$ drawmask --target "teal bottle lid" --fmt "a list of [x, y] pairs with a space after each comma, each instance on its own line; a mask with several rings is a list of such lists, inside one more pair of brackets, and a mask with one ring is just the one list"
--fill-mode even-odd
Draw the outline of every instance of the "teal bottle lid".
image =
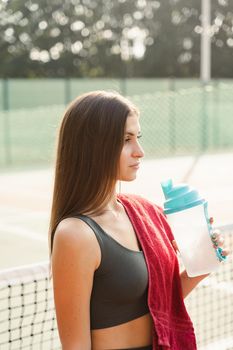
[[206, 202], [206, 200], [199, 195], [198, 191], [186, 184], [179, 184], [175, 186], [174, 187], [173, 183], [171, 179], [168, 180], [161, 183], [162, 189], [166, 200], [164, 203], [164, 212], [165, 214], [169, 214], [188, 209]]

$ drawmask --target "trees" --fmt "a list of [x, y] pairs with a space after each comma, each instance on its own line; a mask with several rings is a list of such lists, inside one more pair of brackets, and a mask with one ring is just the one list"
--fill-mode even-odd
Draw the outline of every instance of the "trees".
[[[165, 1], [151, 0], [35, 0], [19, 0], [15, 1], [3, 0], [0, 4], [0, 48], [1, 54], [0, 63], [0, 77], [63, 77], [106, 76], [110, 77], [121, 76], [195, 76], [199, 75], [200, 13], [201, 1], [191, 0], [169, 0]], [[233, 23], [233, 3], [226, 0], [212, 0], [212, 14], [213, 72], [215, 76], [233, 76], [231, 65], [233, 45], [232, 27]]]

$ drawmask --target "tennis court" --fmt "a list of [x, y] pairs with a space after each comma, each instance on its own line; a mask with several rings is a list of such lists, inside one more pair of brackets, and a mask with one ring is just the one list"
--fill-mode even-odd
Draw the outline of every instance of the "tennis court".
[[[50, 205], [52, 191], [53, 173], [51, 168], [28, 170], [17, 172], [7, 173], [0, 175], [0, 192], [1, 202], [0, 206], [1, 220], [0, 226], [1, 232], [1, 245], [3, 252], [0, 257], [0, 267], [2, 268], [36, 262], [47, 259], [48, 255], [47, 248], [47, 235]], [[163, 201], [163, 195], [160, 186], [160, 182], [170, 177], [179, 182], [187, 181], [198, 189], [209, 201], [209, 212], [215, 219], [215, 225], [220, 226], [232, 225], [233, 221], [233, 183], [232, 179], [233, 169], [233, 153], [225, 153], [216, 155], [204, 155], [196, 157], [191, 156], [168, 158], [153, 160], [144, 160], [138, 175], [138, 179], [131, 183], [122, 183], [122, 192], [127, 192], [138, 193], [155, 202], [162, 205]]]
[[[0, 287], [1, 292], [0, 303], [4, 316], [0, 324], [0, 345], [0, 349], [59, 349], [53, 305], [52, 292], [48, 274], [48, 259], [47, 234], [53, 177], [51, 169], [34, 170], [17, 172], [9, 174], [5, 173], [0, 176], [0, 190], [1, 202], [0, 211], [2, 220], [0, 225], [1, 235], [0, 242], [2, 249], [0, 260], [1, 269], [22, 265], [39, 263], [39, 266], [27, 267], [23, 269], [8, 271], [4, 274], [8, 278]], [[228, 243], [232, 248], [233, 240], [232, 210], [233, 206], [233, 153], [228, 153], [216, 155], [205, 155], [197, 157], [188, 156], [144, 161], [136, 181], [122, 184], [122, 192], [131, 192], [140, 194], [162, 205], [163, 197], [159, 182], [171, 176], [176, 183], [186, 181], [200, 190], [209, 201], [209, 212], [215, 219], [215, 224], [222, 227]], [[226, 263], [222, 266], [220, 271], [209, 278], [187, 300], [187, 304], [198, 334], [199, 349], [204, 350], [233, 350], [233, 279], [232, 258]], [[8, 328], [13, 329], [9, 336]], [[25, 317], [20, 319], [22, 312]], [[6, 306], [6, 299], [10, 303]]]
[[[68, 103], [81, 94], [94, 90], [117, 91], [131, 99], [140, 110], [140, 121], [143, 137], [141, 141], [146, 155], [136, 182], [120, 184], [121, 191], [139, 194], [162, 206], [164, 199], [160, 183], [170, 178], [176, 183], [185, 182], [197, 189], [209, 203], [209, 215], [214, 217], [214, 226], [221, 229], [228, 248], [233, 252], [233, 127], [232, 119], [233, 101], [233, 79], [216, 79], [212, 77], [233, 77], [229, 65], [232, 46], [232, 10], [228, 1], [201, 0], [197, 6], [171, 0], [163, 9], [163, 1], [136, 1], [134, 10], [129, 1], [111, 2], [100, 6], [89, 1], [67, 1], [41, 8], [39, 3], [26, 2], [16, 6], [5, 0], [1, 6], [3, 35], [2, 75], [0, 79], [0, 218], [0, 350], [61, 350], [56, 321], [49, 261], [48, 232], [53, 184], [54, 145], [61, 118]], [[198, 286], [185, 301], [197, 335], [198, 350], [233, 350], [233, 272], [232, 255], [215, 271]], [[188, 77], [181, 80], [175, 76]], [[167, 78], [153, 78], [157, 75]], [[36, 29], [30, 33], [32, 26]]]
[[[37, 349], [48, 350], [59, 349], [51, 286], [48, 273], [48, 249], [47, 236], [52, 192], [53, 172], [51, 168], [56, 130], [64, 110], [64, 104], [51, 106], [51, 100], [43, 101], [43, 106], [35, 106], [32, 98], [25, 109], [12, 109], [0, 112], [3, 129], [0, 129], [1, 150], [0, 155], [0, 166], [4, 170], [0, 176], [0, 233], [1, 254], [0, 259], [0, 269], [13, 268], [1, 273], [0, 294], [0, 307], [3, 317], [0, 323], [0, 350]], [[168, 82], [156, 82], [163, 84], [164, 91], [156, 91], [153, 79], [147, 86], [147, 92], [140, 81], [129, 82], [132, 94], [131, 98], [140, 109], [143, 135], [142, 144], [148, 157], [143, 161], [136, 181], [129, 183], [122, 183], [121, 191], [140, 194], [162, 206], [163, 198], [160, 182], [171, 177], [176, 182], [187, 182], [197, 188], [209, 202], [209, 214], [215, 218], [215, 225], [222, 228], [229, 246], [233, 249], [233, 176], [232, 129], [231, 112], [233, 104], [232, 95], [232, 84], [221, 83], [218, 91], [213, 85], [204, 90], [200, 86], [187, 82], [186, 88], [168, 92]], [[232, 259], [229, 258], [219, 271], [204, 282], [187, 300], [187, 305], [195, 326], [200, 350], [233, 350], [233, 285]], [[88, 81], [83, 82], [82, 91], [77, 91], [76, 81], [70, 81], [70, 93], [75, 95], [90, 89]], [[106, 80], [102, 88], [119, 90], [123, 87]], [[62, 102], [64, 81], [58, 81], [56, 87], [58, 96]], [[21, 87], [24, 92], [30, 87], [26, 83], [18, 81], [13, 86], [16, 92]], [[47, 88], [51, 91], [54, 81], [46, 82]], [[13, 105], [19, 108], [20, 101], [12, 101]], [[34, 89], [43, 88], [35, 82]], [[20, 268], [21, 264], [27, 267]]]

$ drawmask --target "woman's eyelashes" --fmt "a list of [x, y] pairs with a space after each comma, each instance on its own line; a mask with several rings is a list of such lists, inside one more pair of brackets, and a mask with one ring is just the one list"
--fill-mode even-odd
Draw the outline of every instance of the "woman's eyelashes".
[[[132, 140], [134, 138], [132, 137], [128, 137], [126, 138], [125, 138], [124, 142], [128, 142]], [[140, 139], [142, 136], [142, 134], [141, 134], [137, 136], [137, 139]]]

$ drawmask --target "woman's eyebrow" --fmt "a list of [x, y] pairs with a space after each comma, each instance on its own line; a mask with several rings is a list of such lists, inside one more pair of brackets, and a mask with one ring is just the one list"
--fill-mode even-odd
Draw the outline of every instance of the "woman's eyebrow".
[[[125, 135], [129, 135], [132, 136], [136, 135], [135, 133], [128, 131], [127, 132], [126, 130]], [[138, 137], [139, 136], [141, 135], [141, 131], [140, 130], [137, 134]]]

